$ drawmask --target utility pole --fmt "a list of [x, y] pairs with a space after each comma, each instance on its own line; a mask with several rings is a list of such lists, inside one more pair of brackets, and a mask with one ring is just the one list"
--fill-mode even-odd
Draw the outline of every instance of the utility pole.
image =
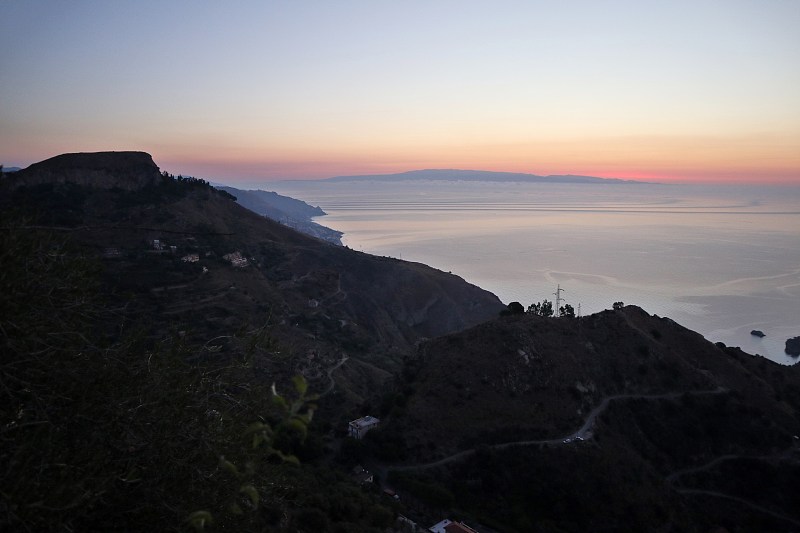
[[560, 311], [562, 298], [561, 297], [561, 292], [564, 292], [564, 289], [561, 288], [559, 283], [557, 289], [555, 293], [552, 293], [556, 296], [555, 307], [555, 314], [558, 318], [559, 317], [561, 316]]

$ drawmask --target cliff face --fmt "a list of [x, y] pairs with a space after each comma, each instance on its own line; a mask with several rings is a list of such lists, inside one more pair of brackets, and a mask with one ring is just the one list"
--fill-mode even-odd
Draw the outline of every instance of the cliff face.
[[134, 191], [160, 183], [161, 175], [157, 166], [150, 155], [144, 152], [123, 151], [118, 152], [76, 153], [63, 154], [31, 165], [6, 178], [9, 187], [13, 189], [23, 186], [31, 186], [49, 183], [72, 183], [90, 188], [107, 189], [117, 188], [128, 191]]

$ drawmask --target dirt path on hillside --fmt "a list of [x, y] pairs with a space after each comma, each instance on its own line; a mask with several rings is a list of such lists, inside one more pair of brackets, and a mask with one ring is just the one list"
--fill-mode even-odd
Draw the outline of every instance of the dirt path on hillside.
[[747, 500], [734, 496], [719, 492], [699, 489], [675, 489], [679, 494], [694, 495], [702, 495], [730, 500], [746, 506], [780, 520], [788, 522], [796, 526], [800, 526], [800, 522], [793, 518], [776, 512]]
[[[613, 401], [633, 399], [653, 400], [676, 399], [686, 395], [701, 395], [722, 394], [729, 391], [725, 388], [719, 387], [713, 390], [690, 391], [648, 395], [636, 394], [613, 395], [604, 398], [587, 416], [581, 427], [571, 434], [557, 438], [508, 442], [487, 446], [494, 450], [505, 450], [520, 446], [548, 446], [569, 445], [591, 439], [596, 421]], [[752, 456], [731, 454], [720, 456], [700, 466], [678, 470], [665, 477], [665, 482], [680, 494], [712, 497], [725, 499], [742, 504], [752, 509], [796, 526], [800, 526], [800, 521], [739, 497], [711, 490], [674, 487], [677, 480], [684, 475], [709, 470], [726, 461], [736, 459], [757, 459], [762, 460], [779, 459], [790, 460], [795, 449], [793, 446], [780, 453], [767, 456]], [[436, 461], [416, 465], [394, 466], [379, 466], [380, 470], [384, 476], [390, 471], [415, 471], [435, 468], [461, 461], [476, 454], [477, 448], [461, 451]]]
[[319, 398], [321, 398], [332, 392], [335, 385], [335, 381], [332, 375], [334, 371], [340, 367], [348, 360], [348, 356], [343, 354], [342, 359], [338, 363], [331, 367], [327, 370], [327, 374], [329, 381], [329, 383], [325, 390], [319, 394]]
[[[720, 394], [727, 392], [726, 388], [720, 387], [713, 390], [691, 391], [647, 395], [641, 394], [624, 394], [605, 397], [587, 416], [585, 421], [579, 429], [565, 436], [547, 439], [516, 441], [491, 445], [487, 447], [494, 450], [506, 450], [510, 448], [522, 446], [567, 445], [588, 440], [593, 437], [593, 429], [597, 419], [608, 407], [612, 401], [631, 399], [658, 400], [679, 398], [684, 395], [697, 395]], [[460, 461], [475, 454], [478, 448], [461, 451], [436, 461], [422, 464], [401, 466], [387, 466], [386, 471], [410, 471], [430, 469]]]
[[776, 454], [755, 456], [751, 455], [731, 454], [722, 455], [700, 466], [682, 469], [672, 473], [665, 478], [665, 482], [680, 494], [691, 495], [700, 495], [726, 499], [740, 503], [760, 512], [767, 514], [775, 518], [786, 521], [800, 527], [800, 522], [793, 518], [781, 514], [748, 500], [735, 496], [717, 491], [673, 486], [680, 477], [694, 473], [707, 471], [726, 461], [740, 459], [748, 459], [764, 461], [777, 460], [793, 460], [793, 454], [796, 450], [795, 446], [791, 446], [782, 452]]

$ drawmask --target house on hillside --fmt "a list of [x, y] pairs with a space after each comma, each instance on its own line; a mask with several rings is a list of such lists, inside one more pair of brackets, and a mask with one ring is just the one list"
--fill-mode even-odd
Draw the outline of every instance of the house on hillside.
[[233, 267], [238, 268], [244, 268], [248, 266], [248, 260], [242, 256], [240, 252], [236, 251], [228, 254], [223, 255], [223, 259], [229, 261]]
[[352, 475], [355, 481], [361, 485], [374, 482], [374, 475], [370, 472], [362, 467], [361, 465], [356, 465], [358, 466], [354, 467]]
[[361, 439], [369, 430], [379, 427], [380, 420], [374, 417], [368, 415], [353, 421], [349, 422], [348, 435], [356, 439]]
[[445, 519], [427, 529], [432, 533], [479, 533], [462, 522], [454, 522], [448, 519]]
[[181, 260], [184, 262], [190, 263], [194, 263], [199, 261], [199, 254], [195, 253], [191, 253], [182, 257]]
[[406, 516], [399, 514], [395, 522], [395, 530], [404, 533], [416, 533], [423, 530], [418, 528], [417, 524]]

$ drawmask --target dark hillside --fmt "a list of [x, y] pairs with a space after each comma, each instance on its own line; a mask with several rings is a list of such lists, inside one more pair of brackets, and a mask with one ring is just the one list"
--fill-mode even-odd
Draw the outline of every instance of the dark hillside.
[[[503, 306], [495, 297], [455, 276], [422, 265], [360, 253], [304, 235], [240, 206], [204, 181], [161, 174], [148, 154], [121, 152], [60, 156], [1, 179], [0, 192], [0, 530], [42, 531], [183, 530], [208, 529], [212, 516], [218, 530], [386, 532], [398, 512], [432, 525], [446, 515], [507, 532], [548, 531], [800, 531], [800, 366], [787, 367], [708, 341], [674, 322], [631, 306], [580, 318], [546, 318], [529, 313], [497, 317]], [[383, 497], [377, 485], [360, 488], [349, 474], [359, 461], [398, 491], [402, 499]], [[348, 421], [365, 414], [379, 415], [382, 423], [361, 441], [343, 438]]]
[[[4, 178], [0, 184], [2, 246], [0, 339], [3, 353], [0, 382], [0, 530], [181, 530], [189, 513], [209, 508], [224, 529], [298, 531], [317, 523], [340, 524], [347, 530], [375, 531], [392, 520], [392, 512], [371, 495], [358, 491], [346, 476], [319, 463], [345, 422], [360, 414], [361, 404], [377, 396], [419, 340], [472, 325], [495, 315], [502, 306], [496, 297], [451, 275], [421, 265], [361, 254], [302, 234], [241, 207], [228, 195], [203, 181], [162, 174], [146, 153], [115, 152], [59, 156]], [[320, 422], [309, 425], [302, 406], [284, 409], [272, 399], [271, 385], [288, 398], [303, 397], [304, 384], [293, 394], [295, 375], [314, 393], [324, 393], [317, 403]], [[272, 446], [283, 454], [297, 454], [305, 463], [298, 468], [280, 461]], [[274, 431], [247, 429], [254, 423], [269, 424]], [[239, 513], [254, 506], [260, 513]]]
[[[460, 329], [495, 315], [501, 304], [494, 296], [453, 276], [422, 265], [375, 257], [330, 245], [254, 214], [197, 180], [178, 181], [161, 176], [148, 154], [116, 152], [96, 154], [70, 154], [39, 163], [19, 172], [11, 184], [14, 189], [4, 194], [4, 203], [28, 212], [36, 225], [64, 225], [78, 242], [106, 259], [106, 271], [136, 293], [136, 297], [159, 300], [158, 293], [170, 294], [159, 303], [165, 310], [198, 297], [197, 293], [234, 282], [251, 284], [256, 294], [231, 294], [215, 299], [234, 315], [258, 322], [256, 308], [269, 309], [274, 319], [303, 314], [308, 322], [335, 321], [369, 338], [369, 344], [406, 348], [422, 337], [434, 336]], [[248, 266], [236, 269], [223, 256], [238, 251]], [[180, 261], [188, 254], [198, 254], [197, 262]], [[124, 187], [117, 186], [133, 175], [139, 177]], [[117, 175], [111, 183], [96, 176]], [[154, 249], [153, 240], [158, 240], [162, 249]], [[209, 273], [198, 276], [204, 266]], [[109, 248], [118, 253], [108, 257]]]
[[795, 531], [800, 521], [796, 491], [800, 475], [800, 374], [798, 367], [785, 367], [708, 341], [668, 319], [651, 316], [636, 307], [631, 306], [582, 318], [546, 318], [529, 314], [504, 317], [424, 343], [406, 371], [408, 397], [375, 439], [381, 442], [401, 437], [408, 447], [407, 466], [395, 471], [397, 483], [435, 483], [454, 494], [454, 505], [505, 531], [661, 530], [666, 531], [706, 531], [721, 525], [732, 531]]
[[[417, 340], [455, 331], [494, 316], [502, 305], [496, 297], [452, 275], [421, 265], [363, 254], [315, 239], [249, 211], [201, 180], [173, 178], [159, 173], [148, 154], [121, 152], [94, 154], [70, 154], [47, 160], [18, 173], [1, 198], [4, 204], [26, 214], [32, 226], [57, 227], [103, 264], [108, 294], [117, 301], [129, 321], [149, 321], [153, 337], [169, 331], [185, 331], [198, 340], [229, 334], [242, 328], [268, 326], [292, 354], [292, 358], [264, 356], [263, 365], [285, 377], [299, 371], [320, 388], [330, 384], [325, 371], [346, 356], [352, 360], [339, 371], [340, 385], [334, 393], [347, 405], [356, 406], [374, 391], [374, 380], [385, 380]], [[366, 373], [357, 366], [362, 359], [372, 370]]]
[[30, 186], [49, 183], [69, 183], [103, 189], [119, 188], [126, 190], [136, 190], [145, 186], [159, 183], [161, 176], [158, 168], [150, 155], [145, 152], [125, 152], [79, 153], [63, 154], [32, 165], [4, 178], [4, 182], [12, 187]]

